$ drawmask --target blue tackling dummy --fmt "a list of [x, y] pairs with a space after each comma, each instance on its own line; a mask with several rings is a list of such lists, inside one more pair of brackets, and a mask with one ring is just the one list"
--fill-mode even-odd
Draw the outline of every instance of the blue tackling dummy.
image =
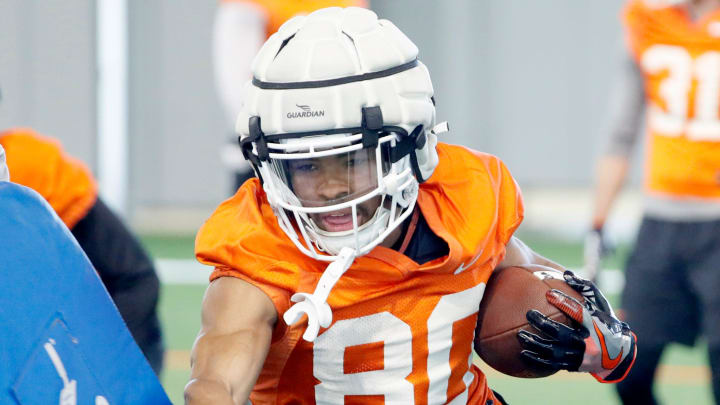
[[0, 297], [0, 364], [0, 404], [116, 405], [121, 404], [171, 404], [158, 380], [137, 346], [91, 264], [68, 230], [41, 196], [28, 188], [0, 180], [0, 281], [5, 287]]

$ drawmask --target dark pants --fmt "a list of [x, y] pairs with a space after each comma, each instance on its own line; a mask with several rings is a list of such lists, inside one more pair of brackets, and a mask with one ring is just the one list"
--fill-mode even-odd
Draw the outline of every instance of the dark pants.
[[653, 380], [660, 357], [667, 344], [674, 342], [692, 346], [700, 333], [708, 340], [715, 403], [720, 404], [720, 220], [697, 222], [675, 222], [644, 218], [641, 225], [637, 241], [626, 268], [626, 285], [622, 295], [622, 306], [626, 315], [626, 320], [638, 337], [638, 354], [634, 365], [626, 379], [617, 385], [618, 393], [625, 404], [656, 404], [652, 391]]
[[157, 313], [157, 307], [159, 292], [159, 281], [152, 262], [139, 243], [114, 213], [99, 198], [84, 218], [73, 227], [72, 232], [98, 273], [135, 340], [155, 372], [159, 375], [162, 369], [164, 352], [161, 329]]

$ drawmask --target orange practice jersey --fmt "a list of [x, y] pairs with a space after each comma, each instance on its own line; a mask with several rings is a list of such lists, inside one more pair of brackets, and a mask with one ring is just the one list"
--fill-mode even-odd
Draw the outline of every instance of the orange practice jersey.
[[330, 7], [366, 7], [366, 1], [362, 0], [222, 0], [225, 1], [242, 1], [257, 5], [265, 12], [268, 21], [266, 32], [267, 37], [276, 32], [283, 23], [296, 15], [307, 14], [318, 9]]
[[693, 198], [720, 199], [720, 9], [697, 21], [692, 21], [682, 7], [652, 8], [640, 0], [631, 0], [624, 12], [624, 19], [630, 51], [644, 74], [648, 111], [648, 145], [646, 161], [646, 188], [649, 193], [669, 196], [675, 198]]
[[83, 163], [67, 155], [56, 140], [42, 136], [29, 129], [13, 129], [0, 133], [0, 143], [5, 150], [11, 181], [33, 189], [45, 198], [68, 228], [72, 228], [76, 223], [86, 215], [88, 211], [95, 203], [97, 196], [97, 187], [90, 171]]
[[290, 297], [296, 292], [312, 292], [327, 264], [310, 258], [301, 253], [281, 230], [258, 181], [254, 179], [244, 184], [235, 195], [221, 205], [199, 231], [196, 241], [196, 256], [200, 262], [217, 267], [210, 279], [226, 276], [238, 277], [259, 287], [273, 300], [279, 315], [270, 350], [251, 397], [254, 404], [312, 404], [319, 403], [372, 404], [393, 403], [422, 404], [457, 403], [484, 404], [493, 397], [482, 372], [472, 364], [472, 345], [479, 304], [487, 281], [496, 264], [504, 257], [506, 244], [522, 219], [523, 209], [520, 191], [504, 164], [496, 157], [456, 146], [438, 144], [440, 163], [432, 177], [420, 187], [418, 204], [431, 229], [449, 245], [448, 256], [419, 265], [403, 254], [380, 246], [356, 260], [331, 291], [328, 302], [333, 312], [333, 323], [311, 343], [300, 339], [307, 324], [286, 327], [281, 316], [290, 306]]

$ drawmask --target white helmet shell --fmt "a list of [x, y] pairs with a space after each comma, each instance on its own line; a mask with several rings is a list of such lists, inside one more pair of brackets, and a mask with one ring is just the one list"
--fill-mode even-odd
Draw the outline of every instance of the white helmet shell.
[[[366, 9], [333, 7], [289, 19], [263, 46], [253, 62], [253, 80], [247, 84], [245, 104], [235, 124], [243, 147], [263, 181], [265, 191], [283, 229], [303, 252], [322, 260], [333, 260], [343, 247], [352, 247], [357, 255], [366, 253], [380, 242], [410, 214], [417, 198], [418, 184], [431, 175], [438, 161], [435, 135], [431, 130], [435, 122], [433, 89], [428, 70], [417, 58], [418, 48], [390, 21], [378, 19], [375, 13]], [[393, 168], [387, 176], [379, 179], [376, 194], [389, 198], [393, 207], [381, 206], [370, 222], [356, 227], [353, 232], [334, 233], [321, 230], [310, 220], [298, 201], [269, 176], [266, 136], [299, 138], [306, 134], [343, 133], [352, 134], [368, 130], [368, 125], [381, 136], [388, 134], [380, 129], [397, 128], [391, 142], [387, 136], [380, 141], [397, 146], [401, 138], [412, 138], [411, 149], [404, 140], [404, 157], [393, 159]], [[293, 213], [305, 245], [301, 244], [294, 226], [287, 216], [288, 211]], [[269, 154], [278, 158], [282, 148], [277, 148]], [[313, 249], [312, 244], [327, 254], [321, 256]]]

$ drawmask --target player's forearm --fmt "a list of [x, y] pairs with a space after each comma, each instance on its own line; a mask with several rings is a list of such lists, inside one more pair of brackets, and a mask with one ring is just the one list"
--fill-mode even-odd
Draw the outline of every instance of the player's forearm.
[[[195, 378], [191, 378], [185, 388], [185, 400], [187, 405], [214, 404], [243, 405], [247, 404], [251, 392], [257, 378], [257, 373], [252, 373], [256, 375], [248, 376], [238, 375], [232, 384], [224, 381], [224, 378], [214, 375], [203, 376]], [[241, 364], [236, 367], [242, 367]], [[252, 372], [256, 370], [247, 370]]]
[[229, 334], [217, 336], [200, 334], [195, 344], [191, 361], [192, 370], [191, 379], [186, 388], [186, 400], [188, 404], [223, 403], [245, 405], [263, 366], [270, 344], [272, 327], [259, 327], [253, 330], [244, 330]]
[[608, 128], [606, 129], [607, 137], [603, 155], [599, 160], [595, 169], [595, 184], [594, 207], [592, 219], [592, 225], [595, 229], [602, 227], [623, 184], [628, 170], [629, 160], [635, 145], [640, 137], [642, 122], [646, 105], [643, 74], [635, 61], [627, 54], [621, 62], [620, 70], [611, 95], [611, 108]]
[[605, 156], [599, 160], [596, 170], [596, 180], [594, 200], [594, 209], [592, 219], [592, 225], [596, 228], [602, 227], [608, 216], [613, 203], [622, 187], [626, 177], [629, 165], [629, 161], [627, 157], [623, 156]]
[[184, 391], [185, 403], [187, 405], [206, 404], [229, 405], [234, 405], [232, 398], [232, 396], [221, 382], [213, 380], [196, 378], [190, 380], [186, 386]]
[[506, 246], [506, 253], [505, 258], [495, 267], [502, 268], [515, 266], [532, 265], [541, 265], [553, 268], [564, 272], [564, 267], [548, 259], [534, 251], [518, 238], [512, 237]]

